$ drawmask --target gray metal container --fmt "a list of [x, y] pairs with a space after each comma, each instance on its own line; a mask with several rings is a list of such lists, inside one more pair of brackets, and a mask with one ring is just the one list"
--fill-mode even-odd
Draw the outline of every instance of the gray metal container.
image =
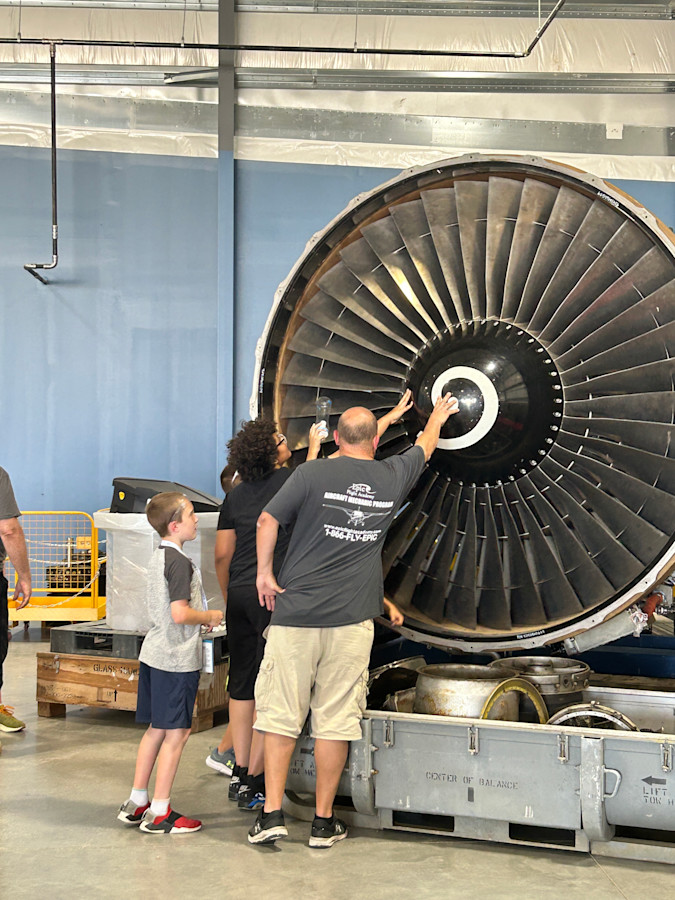
[[[415, 693], [414, 712], [434, 715], [479, 718], [485, 703], [497, 685], [509, 677], [509, 672], [495, 667], [455, 664], [438, 664], [425, 667], [419, 670]], [[519, 694], [512, 692], [504, 695], [496, 703], [490, 718], [508, 721], [518, 721]]]

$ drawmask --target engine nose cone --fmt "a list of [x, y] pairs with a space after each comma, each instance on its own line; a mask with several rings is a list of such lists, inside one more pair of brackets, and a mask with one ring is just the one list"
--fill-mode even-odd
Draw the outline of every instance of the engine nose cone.
[[556, 366], [541, 344], [524, 330], [495, 320], [469, 323], [463, 328], [445, 331], [437, 335], [420, 350], [408, 373], [408, 382], [415, 400], [415, 414], [409, 420], [409, 434], [412, 441], [423, 427], [438, 397], [449, 390], [459, 399], [459, 412], [451, 417], [444, 427], [431, 465], [434, 470], [462, 483], [493, 485], [517, 478], [537, 466], [550, 450], [560, 426], [562, 403], [562, 385]]
[[449, 392], [458, 400], [460, 418], [452, 417], [444, 426], [442, 432], [446, 437], [459, 437], [471, 433], [471, 444], [480, 439], [475, 433], [475, 429], [486, 413], [489, 421], [488, 430], [494, 423], [498, 409], [498, 398], [491, 383], [480, 371], [472, 367], [455, 366], [450, 368], [440, 376], [432, 388], [431, 397], [433, 401]]
[[497, 417], [499, 406], [499, 399], [493, 384], [483, 372], [471, 366], [452, 366], [437, 378], [431, 390], [431, 399], [434, 404], [440, 396], [450, 393], [458, 400], [459, 413], [451, 417], [442, 428], [439, 444], [440, 449], [457, 449], [475, 444], [490, 431]]

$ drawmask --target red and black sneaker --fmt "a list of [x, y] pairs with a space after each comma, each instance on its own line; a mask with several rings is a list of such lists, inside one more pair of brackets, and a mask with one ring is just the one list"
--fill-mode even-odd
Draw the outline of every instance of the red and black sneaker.
[[160, 834], [177, 834], [195, 832], [201, 829], [202, 825], [201, 821], [185, 817], [169, 808], [167, 814], [163, 816], [153, 817], [149, 810], [140, 825], [140, 830], [147, 833]]
[[143, 818], [144, 814], [149, 808], [151, 804], [146, 804], [142, 806], [138, 806], [130, 799], [121, 805], [117, 818], [124, 823], [132, 825], [139, 825]]

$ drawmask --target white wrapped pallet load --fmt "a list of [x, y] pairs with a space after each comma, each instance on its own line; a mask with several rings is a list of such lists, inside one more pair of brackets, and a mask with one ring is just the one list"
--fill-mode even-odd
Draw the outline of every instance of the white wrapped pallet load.
[[[147, 568], [151, 555], [159, 543], [159, 537], [149, 523], [145, 514], [137, 513], [113, 513], [102, 511], [94, 513], [94, 521], [97, 528], [106, 531], [106, 553], [107, 557], [106, 580], [106, 621], [110, 628], [117, 630], [147, 632], [150, 626], [147, 615], [145, 599]], [[198, 513], [199, 523], [196, 540], [184, 543], [183, 550], [201, 570], [204, 589], [211, 609], [225, 609], [215, 570], [214, 554], [218, 517], [218, 512]]]

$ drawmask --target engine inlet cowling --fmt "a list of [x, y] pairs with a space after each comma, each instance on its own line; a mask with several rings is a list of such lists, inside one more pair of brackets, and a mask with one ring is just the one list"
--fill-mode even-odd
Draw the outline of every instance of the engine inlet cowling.
[[541, 646], [587, 629], [639, 599], [675, 562], [675, 450], [670, 438], [675, 417], [675, 238], [650, 213], [610, 184], [574, 169], [530, 157], [482, 157], [473, 155], [409, 171], [354, 202], [313, 239], [278, 292], [261, 342], [254, 400], [258, 410], [275, 418], [298, 457], [305, 446], [318, 395], [330, 396], [335, 420], [349, 406], [364, 405], [380, 416], [410, 387], [415, 405], [380, 441], [380, 458], [402, 452], [413, 444], [440, 393], [450, 390], [459, 399], [460, 413], [448, 420], [433, 458], [392, 524], [383, 554], [386, 594], [404, 611], [406, 632], [425, 642], [474, 650]]

